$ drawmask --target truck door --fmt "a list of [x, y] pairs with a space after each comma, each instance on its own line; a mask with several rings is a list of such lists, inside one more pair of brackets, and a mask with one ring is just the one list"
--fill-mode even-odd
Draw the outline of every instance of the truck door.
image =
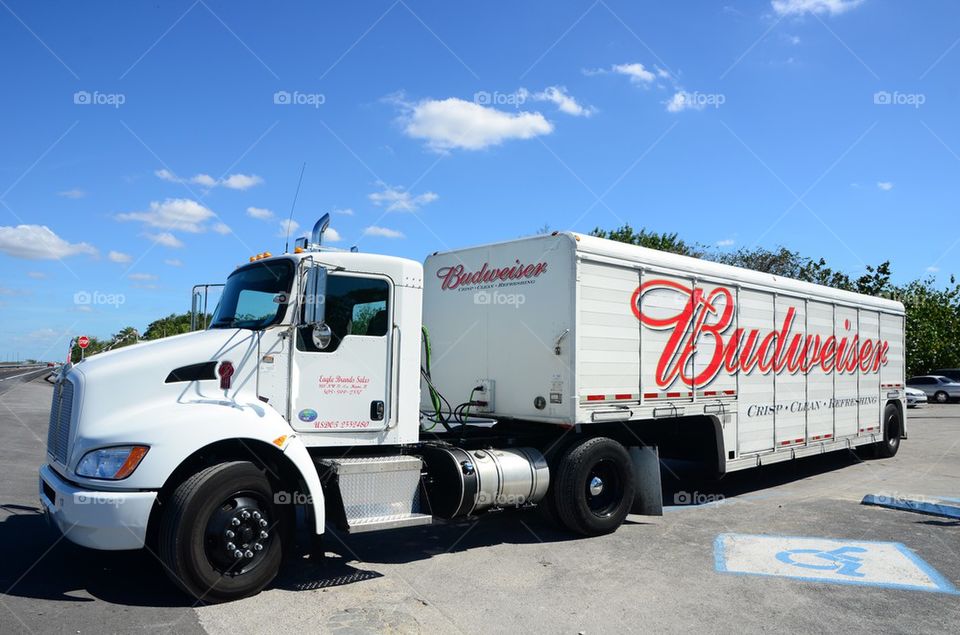
[[292, 376], [292, 408], [291, 425], [298, 431], [356, 432], [384, 430], [390, 418], [389, 389], [391, 361], [393, 290], [389, 279], [373, 275], [339, 272], [328, 275], [325, 297], [325, 320], [332, 334], [329, 343], [323, 348], [314, 341], [312, 326], [297, 327]]

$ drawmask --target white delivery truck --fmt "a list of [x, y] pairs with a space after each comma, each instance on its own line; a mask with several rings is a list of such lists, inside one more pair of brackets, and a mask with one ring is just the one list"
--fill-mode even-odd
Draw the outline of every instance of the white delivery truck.
[[296, 518], [306, 518], [310, 534], [322, 535], [328, 522], [350, 532], [398, 528], [507, 508], [545, 507], [561, 525], [584, 536], [613, 532], [630, 512], [655, 514], [661, 511], [658, 455], [699, 461], [718, 473], [867, 445], [884, 457], [894, 455], [906, 433], [904, 393], [904, 314], [902, 304], [573, 233], [558, 233], [431, 255], [424, 265], [400, 258], [327, 249], [320, 244], [329, 219], [325, 215], [290, 254], [256, 256], [229, 275], [208, 329], [103, 353], [63, 370], [54, 388], [46, 463], [40, 469], [40, 498], [48, 516], [71, 541], [98, 550], [153, 548], [176, 583], [199, 600], [224, 601], [256, 593], [274, 578], [293, 541]]

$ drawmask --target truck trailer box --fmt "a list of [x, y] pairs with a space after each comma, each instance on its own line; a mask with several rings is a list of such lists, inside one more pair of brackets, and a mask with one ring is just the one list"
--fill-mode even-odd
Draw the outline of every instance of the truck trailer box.
[[434, 254], [426, 259], [424, 275], [424, 322], [433, 344], [432, 375], [434, 385], [451, 403], [480, 402], [472, 411], [495, 417], [564, 425], [712, 415], [721, 423], [728, 470], [758, 463], [740, 458], [780, 450], [810, 449], [807, 453], [860, 445], [882, 438], [881, 414], [890, 400], [902, 401], [904, 381], [904, 311], [901, 303], [575, 233], [557, 233]]

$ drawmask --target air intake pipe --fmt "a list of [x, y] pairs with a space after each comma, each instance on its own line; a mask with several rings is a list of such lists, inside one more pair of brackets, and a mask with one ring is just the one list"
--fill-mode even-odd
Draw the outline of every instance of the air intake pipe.
[[327, 229], [330, 223], [330, 213], [326, 213], [318, 219], [313, 228], [311, 236], [311, 247], [316, 249], [322, 246], [323, 235]]

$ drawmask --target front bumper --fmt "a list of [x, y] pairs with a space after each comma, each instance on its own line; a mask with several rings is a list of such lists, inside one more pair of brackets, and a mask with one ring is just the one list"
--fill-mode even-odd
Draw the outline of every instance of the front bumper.
[[66, 482], [47, 465], [40, 467], [39, 480], [39, 491], [40, 499], [47, 516], [66, 538], [79, 545], [99, 550], [119, 550], [138, 549], [144, 546], [149, 517], [158, 492], [129, 492], [93, 491], [77, 487]]

